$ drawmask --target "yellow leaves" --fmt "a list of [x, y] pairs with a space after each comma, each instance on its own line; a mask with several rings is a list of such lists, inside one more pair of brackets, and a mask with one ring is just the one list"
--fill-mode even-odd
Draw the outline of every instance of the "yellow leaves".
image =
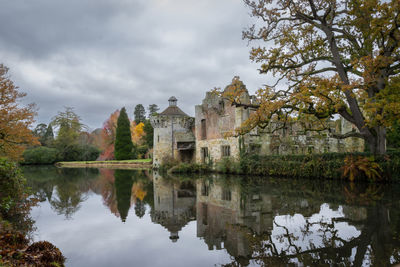
[[140, 122], [140, 123], [136, 125], [136, 124], [133, 120], [131, 123], [131, 130], [132, 142], [134, 143], [141, 144], [142, 140], [142, 138], [145, 134], [144, 129], [144, 123]]
[[143, 200], [147, 194], [147, 193], [143, 188], [143, 184], [140, 182], [136, 183], [134, 183], [132, 187], [132, 196], [135, 202], [137, 198], [142, 201], [144, 201]]
[[352, 183], [356, 178], [360, 178], [364, 174], [370, 181], [374, 181], [381, 178], [381, 174], [382, 170], [379, 164], [372, 158], [363, 157], [359, 156], [356, 158], [353, 156], [347, 156], [344, 161], [345, 164], [343, 168], [343, 176], [348, 178]]

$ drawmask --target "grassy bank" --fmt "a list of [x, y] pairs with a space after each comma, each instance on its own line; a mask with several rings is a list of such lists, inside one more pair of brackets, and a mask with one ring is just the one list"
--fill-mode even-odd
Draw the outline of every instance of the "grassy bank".
[[366, 153], [336, 153], [301, 155], [271, 155], [267, 156], [251, 155], [243, 155], [239, 161], [235, 161], [231, 158], [225, 158], [211, 166], [209, 165], [189, 164], [183, 163], [170, 168], [170, 172], [175, 173], [205, 172], [210, 171], [222, 173], [241, 174], [263, 176], [277, 176], [293, 178], [332, 179], [364, 180], [374, 182], [400, 182], [400, 151], [386, 153], [386, 155], [376, 156]]
[[67, 167], [74, 168], [72, 167], [79, 168], [83, 167], [86, 168], [99, 168], [103, 167], [110, 168], [116, 168], [114, 169], [121, 168], [129, 169], [144, 168], [151, 168], [152, 164], [152, 159], [136, 159], [134, 160], [123, 160], [119, 161], [115, 160], [105, 161], [79, 161], [61, 162], [57, 162], [55, 165], [58, 167]]

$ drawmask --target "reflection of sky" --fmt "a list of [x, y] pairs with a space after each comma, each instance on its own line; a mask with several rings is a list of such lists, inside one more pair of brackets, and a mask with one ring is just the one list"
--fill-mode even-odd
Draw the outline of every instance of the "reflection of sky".
[[112, 214], [102, 203], [102, 196], [90, 193], [87, 200], [81, 204], [81, 208], [74, 214], [70, 220], [65, 220], [64, 215], [57, 215], [51, 208], [48, 202], [44, 202], [32, 210], [32, 215], [36, 222], [37, 230], [35, 234], [35, 240], [48, 240], [58, 247], [67, 258], [66, 266], [173, 266], [213, 266], [218, 263], [226, 263], [230, 261], [229, 256], [225, 250], [208, 251], [207, 245], [201, 240], [196, 237], [196, 222], [192, 221], [179, 232], [179, 241], [173, 244], [169, 238], [169, 233], [161, 225], [153, 224], [149, 215], [150, 208], [146, 207], [146, 215], [140, 220], [135, 214], [132, 206], [129, 212], [126, 223], [122, 223], [121, 219]]
[[[295, 254], [296, 252], [294, 247], [289, 247], [288, 239], [286, 236], [286, 227], [291, 236], [291, 243], [301, 251], [310, 250], [316, 248], [325, 247], [324, 242], [324, 234], [325, 236], [325, 241], [330, 242], [333, 231], [336, 231], [336, 236], [346, 241], [350, 240], [357, 237], [361, 234], [355, 227], [350, 225], [346, 222], [334, 222], [334, 227], [324, 227], [323, 224], [331, 224], [334, 218], [340, 218], [344, 217], [343, 209], [340, 205], [337, 210], [331, 209], [328, 204], [322, 204], [319, 212], [307, 218], [300, 214], [277, 216], [275, 218], [275, 224], [272, 231], [272, 241], [276, 246], [279, 253], [285, 251], [290, 254]], [[335, 246], [339, 247], [343, 245], [341, 242], [337, 241]], [[308, 231], [305, 231], [307, 225], [307, 221], [309, 225]], [[355, 251], [353, 251], [351, 259], [352, 261]], [[323, 232], [324, 229], [328, 229], [331, 231]]]

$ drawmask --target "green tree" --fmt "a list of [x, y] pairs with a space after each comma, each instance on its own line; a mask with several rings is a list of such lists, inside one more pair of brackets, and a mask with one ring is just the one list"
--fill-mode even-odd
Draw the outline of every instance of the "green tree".
[[81, 118], [74, 112], [73, 108], [69, 107], [65, 107], [65, 111], [58, 113], [52, 120], [51, 125], [57, 129], [58, 129], [58, 133], [55, 142], [56, 147], [62, 149], [69, 146], [78, 143], [78, 138], [83, 129], [88, 128], [81, 122]]
[[[248, 131], [260, 125], [264, 126], [274, 120], [286, 121], [296, 119], [307, 120], [313, 122], [313, 130], [326, 129], [329, 121], [335, 114], [339, 114], [358, 129], [341, 135], [331, 133], [336, 138], [358, 137], [364, 139], [373, 153], [385, 153], [386, 131], [400, 116], [400, 2], [396, 0], [381, 1], [377, 0], [331, 0], [327, 1], [307, 0], [243, 0], [251, 10], [251, 15], [262, 21], [243, 32], [243, 39], [254, 40], [259, 44], [263, 40], [268, 47], [255, 46], [251, 51], [250, 59], [261, 64], [260, 73], [274, 75], [278, 78], [277, 82], [259, 90], [252, 105], [244, 106], [257, 108], [242, 129]], [[236, 105], [241, 105], [239, 94], [230, 92], [230, 97]]]
[[54, 141], [54, 136], [53, 129], [51, 125], [52, 124], [49, 124], [46, 130], [45, 134], [43, 138], [44, 143], [41, 144], [49, 147], [51, 147], [53, 145]]
[[146, 134], [142, 137], [143, 139], [145, 144], [150, 148], [154, 147], [153, 146], [154, 130], [150, 122], [150, 120], [145, 120], [143, 129], [145, 133]]
[[388, 131], [387, 138], [388, 144], [388, 148], [399, 149], [400, 149], [400, 123], [395, 123]]
[[141, 122], [144, 122], [146, 118], [146, 114], [145, 109], [142, 104], [139, 104], [135, 106], [134, 115], [134, 119], [137, 125], [138, 124]]
[[116, 136], [115, 145], [115, 152], [114, 152], [116, 160], [123, 160], [132, 159], [133, 147], [132, 138], [131, 140], [130, 122], [126, 112], [125, 107], [123, 107], [120, 112], [117, 122]]
[[159, 109], [159, 107], [155, 104], [150, 104], [148, 108], [149, 112], [149, 117], [155, 114], [157, 114], [157, 113]]
[[44, 146], [44, 138], [46, 134], [47, 129], [47, 125], [45, 123], [41, 123], [37, 125], [33, 131], [34, 136], [38, 138], [38, 139], [42, 146], [43, 144]]

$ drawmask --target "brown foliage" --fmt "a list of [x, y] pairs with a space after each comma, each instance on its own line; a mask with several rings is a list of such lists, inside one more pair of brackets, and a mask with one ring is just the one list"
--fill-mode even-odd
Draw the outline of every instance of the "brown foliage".
[[344, 161], [345, 164], [343, 170], [343, 176], [348, 178], [351, 182], [358, 178], [365, 176], [371, 181], [380, 180], [381, 178], [382, 169], [379, 164], [375, 162], [373, 158], [364, 157], [360, 156], [356, 157], [352, 156], [347, 156]]
[[116, 135], [117, 122], [119, 115], [119, 110], [117, 110], [111, 114], [109, 118], [105, 121], [103, 125], [103, 129], [101, 135], [101, 145], [100, 147], [102, 150], [100, 157], [101, 160], [110, 160], [114, 159], [114, 146]]
[[[240, 102], [240, 86], [237, 90], [221, 92], [235, 104], [257, 109], [240, 130], [249, 131], [256, 126], [264, 126], [275, 120], [284, 121], [299, 119], [310, 122], [313, 130], [327, 129], [329, 120], [337, 113], [354, 125], [359, 130], [341, 134], [336, 133], [331, 135], [338, 138], [355, 137], [363, 138], [369, 146], [372, 152], [380, 154], [385, 152], [386, 129], [400, 119], [400, 2], [396, 0], [383, 1], [373, 0], [334, 0], [328, 1], [306, 0], [291, 1], [287, 0], [243, 0], [251, 11], [251, 15], [261, 21], [243, 32], [243, 38], [257, 43], [250, 53], [251, 60], [260, 64], [260, 73], [273, 75], [278, 79], [257, 91], [255, 100], [250, 104]], [[259, 46], [263, 40], [265, 47]], [[235, 80], [230, 87], [235, 87]]]
[[26, 146], [39, 144], [37, 138], [33, 136], [32, 132], [29, 128], [34, 121], [35, 109], [35, 104], [30, 104], [25, 107], [21, 107], [17, 101], [26, 95], [25, 93], [18, 92], [18, 89], [10, 79], [8, 75], [8, 68], [1, 64], [0, 65], [0, 93], [1, 97], [0, 102], [0, 156], [5, 156], [14, 160], [19, 160]]

